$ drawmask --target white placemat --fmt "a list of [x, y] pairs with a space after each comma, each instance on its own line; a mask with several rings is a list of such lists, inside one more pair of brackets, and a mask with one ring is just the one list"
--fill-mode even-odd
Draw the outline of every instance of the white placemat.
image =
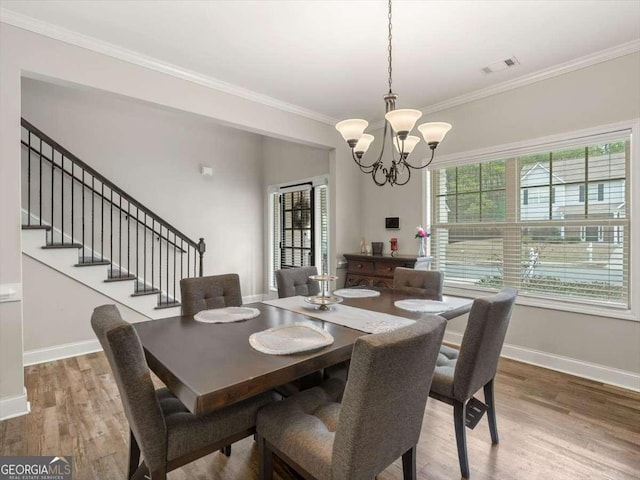
[[283, 355], [297, 353], [317, 349], [332, 344], [334, 340], [333, 336], [329, 333], [315, 326], [299, 323], [276, 327], [263, 331], [252, 334], [249, 338], [250, 345], [255, 349], [263, 353], [275, 355]]
[[201, 311], [194, 315], [194, 320], [206, 323], [226, 323], [235, 322], [256, 317], [261, 313], [258, 309], [249, 307], [226, 307], [224, 308], [214, 309]]
[[423, 299], [408, 299], [404, 300], [400, 300], [393, 303], [398, 308], [412, 312], [433, 313], [442, 313], [454, 307], [446, 302], [442, 301]]
[[375, 290], [365, 289], [346, 288], [333, 291], [333, 294], [339, 296], [346, 298], [359, 298], [376, 297], [380, 295], [380, 292]]
[[266, 304], [303, 314], [315, 318], [369, 333], [380, 333], [385, 331], [389, 331], [415, 323], [415, 321], [407, 318], [357, 308], [340, 304], [333, 306], [331, 311], [324, 311], [316, 310], [312, 305], [306, 304], [303, 296], [296, 296], [262, 302]]

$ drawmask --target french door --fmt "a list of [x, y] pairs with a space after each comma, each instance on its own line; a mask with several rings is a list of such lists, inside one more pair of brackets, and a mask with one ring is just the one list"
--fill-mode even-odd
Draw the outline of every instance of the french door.
[[279, 267], [283, 269], [304, 266], [310, 266], [315, 265], [315, 228], [314, 187], [310, 184], [302, 184], [282, 188], [278, 196], [278, 200], [280, 208], [280, 263]]

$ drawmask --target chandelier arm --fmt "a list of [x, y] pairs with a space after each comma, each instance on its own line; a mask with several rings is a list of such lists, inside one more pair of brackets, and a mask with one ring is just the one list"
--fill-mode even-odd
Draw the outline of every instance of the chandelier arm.
[[[371, 174], [374, 182], [377, 186], [382, 186], [386, 184], [389, 180], [389, 178], [387, 170], [385, 167], [380, 168], [378, 167], [373, 170]], [[377, 179], [376, 176], [378, 171], [379, 171], [382, 170], [384, 180], [382, 182]]]
[[358, 166], [363, 173], [371, 173], [372, 169], [376, 166], [377, 161], [373, 163], [370, 165], [363, 165], [359, 160], [355, 154], [354, 150], [352, 148], [351, 153], [352, 151], [352, 157], [354, 161]]
[[[394, 136], [393, 129], [389, 127], [389, 135], [391, 146], [390, 151], [391, 149], [391, 157], [392, 161], [396, 162], [400, 162], [402, 159], [402, 154], [404, 150], [404, 140], [401, 145], [399, 142], [398, 146], [400, 146], [400, 157], [397, 161], [395, 156], [394, 141]], [[385, 120], [385, 124], [389, 123]], [[386, 131], [385, 129], [385, 133], [386, 135]]]
[[408, 183], [411, 177], [411, 170], [410, 168], [406, 168], [407, 175], [407, 179], [403, 182], [395, 182], [396, 185], [401, 186], [402, 186]]
[[420, 166], [414, 166], [409, 163], [406, 159], [402, 161], [404, 164], [411, 169], [422, 169], [428, 167], [432, 162], [434, 158], [435, 152], [435, 148], [431, 150], [431, 157], [428, 162], [424, 165]]

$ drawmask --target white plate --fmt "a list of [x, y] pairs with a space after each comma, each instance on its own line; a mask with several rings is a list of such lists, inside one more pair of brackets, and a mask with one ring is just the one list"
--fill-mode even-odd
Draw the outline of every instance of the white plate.
[[249, 338], [249, 342], [252, 347], [260, 352], [275, 355], [283, 355], [307, 351], [317, 349], [331, 344], [335, 341], [331, 334], [315, 326], [299, 323], [292, 324], [273, 328], [252, 334]]
[[399, 300], [394, 303], [395, 306], [401, 309], [414, 312], [433, 313], [441, 313], [447, 311], [452, 307], [445, 302], [436, 300], [414, 299], [408, 299], [406, 300]]
[[224, 323], [235, 322], [256, 317], [261, 313], [257, 308], [243, 307], [226, 307], [224, 308], [214, 309], [201, 311], [194, 315], [194, 320], [205, 323]]
[[380, 296], [380, 292], [378, 291], [367, 289], [345, 288], [344, 289], [340, 289], [333, 292], [333, 294], [346, 298], [360, 298], [375, 297]]

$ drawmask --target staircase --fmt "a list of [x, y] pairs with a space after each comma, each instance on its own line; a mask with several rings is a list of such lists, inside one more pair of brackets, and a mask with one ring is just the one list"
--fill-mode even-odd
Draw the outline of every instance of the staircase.
[[203, 238], [197, 242], [189, 238], [27, 121], [22, 118], [22, 250], [24, 254], [151, 318], [160, 318], [180, 314], [179, 282], [182, 278], [202, 276], [204, 255], [206, 248]]

